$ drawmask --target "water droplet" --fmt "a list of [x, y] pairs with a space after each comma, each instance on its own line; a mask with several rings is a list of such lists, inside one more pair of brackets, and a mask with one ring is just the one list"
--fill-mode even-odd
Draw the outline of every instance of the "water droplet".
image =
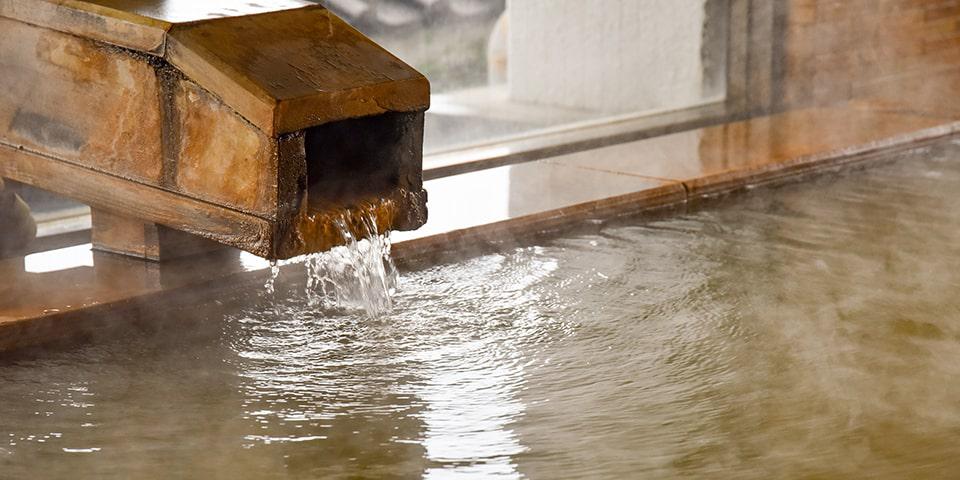
[[280, 271], [280, 267], [277, 261], [270, 261], [270, 276], [264, 286], [268, 294], [272, 295], [275, 294], [275, 287], [276, 281], [279, 276]]

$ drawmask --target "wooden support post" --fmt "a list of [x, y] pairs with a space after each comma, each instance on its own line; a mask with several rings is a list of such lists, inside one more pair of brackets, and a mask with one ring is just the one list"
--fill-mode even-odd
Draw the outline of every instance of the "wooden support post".
[[12, 256], [22, 251], [36, 237], [36, 224], [26, 203], [18, 196], [5, 188], [4, 180], [0, 177], [0, 258]]
[[210, 253], [229, 249], [230, 248], [213, 241], [159, 225], [111, 213], [93, 208], [91, 213], [92, 227], [91, 231], [94, 248], [100, 251], [119, 254], [160, 262], [165, 262], [185, 257]]

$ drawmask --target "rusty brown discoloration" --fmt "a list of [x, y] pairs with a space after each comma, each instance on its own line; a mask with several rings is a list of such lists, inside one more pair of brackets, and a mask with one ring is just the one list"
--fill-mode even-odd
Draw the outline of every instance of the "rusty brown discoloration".
[[275, 253], [278, 258], [288, 258], [313, 252], [322, 251], [350, 242], [350, 238], [344, 236], [345, 230], [355, 239], [386, 233], [387, 231], [404, 229], [405, 226], [414, 225], [418, 227], [426, 222], [426, 192], [422, 190], [412, 191], [399, 189], [387, 196], [358, 200], [349, 205], [305, 204], [289, 229], [279, 232], [282, 241], [277, 243], [280, 249]]
[[191, 196], [268, 217], [275, 217], [277, 212], [277, 180], [276, 143], [190, 81], [182, 80], [176, 83], [174, 97], [177, 122], [173, 126], [179, 133], [175, 153], [177, 160], [176, 189]]
[[181, 120], [176, 101], [179, 88], [179, 82], [183, 80], [183, 76], [169, 65], [163, 64], [158, 67], [156, 72], [160, 90], [159, 101], [162, 118], [161, 138], [162, 146], [161, 186], [168, 189], [176, 189], [179, 157], [182, 132], [181, 127]]

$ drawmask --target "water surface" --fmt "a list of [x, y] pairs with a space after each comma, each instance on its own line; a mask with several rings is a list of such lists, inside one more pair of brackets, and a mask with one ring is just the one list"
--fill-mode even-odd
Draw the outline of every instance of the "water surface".
[[201, 309], [171, 332], [139, 332], [85, 346], [4, 360], [0, 367], [0, 478], [209, 478], [242, 479], [370, 478], [739, 478], [950, 478], [960, 469], [960, 158], [960, 146], [947, 143], [873, 169], [826, 176], [804, 184], [757, 190], [675, 218], [632, 224], [403, 274], [393, 312], [372, 320], [357, 312], [324, 310], [298, 287], [278, 283], [275, 295], [253, 290], [245, 308], [214, 313]]

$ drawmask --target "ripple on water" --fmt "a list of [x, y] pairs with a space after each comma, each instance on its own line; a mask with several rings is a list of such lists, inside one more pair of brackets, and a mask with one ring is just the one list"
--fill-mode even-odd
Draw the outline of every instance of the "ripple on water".
[[675, 218], [617, 227], [404, 274], [394, 284], [376, 284], [392, 303], [371, 318], [360, 307], [371, 298], [323, 289], [323, 280], [338, 274], [356, 280], [357, 268], [392, 277], [381, 256], [342, 251], [306, 262], [313, 284], [280, 276], [273, 294], [253, 292], [244, 307], [187, 321], [160, 333], [139, 333], [77, 349], [15, 360], [0, 366], [0, 471], [12, 477], [193, 478], [647, 478], [950, 477], [959, 467], [955, 445], [960, 423], [960, 300], [960, 209], [955, 208], [960, 180], [960, 145], [946, 144], [881, 167], [719, 200], [715, 206]]

